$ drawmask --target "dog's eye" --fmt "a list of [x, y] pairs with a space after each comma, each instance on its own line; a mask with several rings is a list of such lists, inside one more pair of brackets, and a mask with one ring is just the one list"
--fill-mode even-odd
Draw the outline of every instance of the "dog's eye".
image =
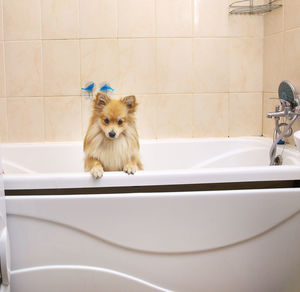
[[122, 120], [118, 120], [118, 124], [121, 125], [123, 124], [123, 121]]
[[109, 119], [107, 118], [103, 120], [105, 121], [104, 122], [107, 124], [109, 124]]

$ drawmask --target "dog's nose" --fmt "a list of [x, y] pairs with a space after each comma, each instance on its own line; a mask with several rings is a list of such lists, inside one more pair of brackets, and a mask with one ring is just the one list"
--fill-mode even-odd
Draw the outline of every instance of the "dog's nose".
[[112, 138], [113, 138], [117, 135], [116, 134], [114, 131], [110, 131], [109, 133], [109, 137]]

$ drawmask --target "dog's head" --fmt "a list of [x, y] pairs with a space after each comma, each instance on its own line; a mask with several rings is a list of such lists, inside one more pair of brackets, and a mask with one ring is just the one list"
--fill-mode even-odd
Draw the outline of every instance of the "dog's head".
[[94, 115], [98, 117], [97, 121], [101, 128], [107, 138], [112, 140], [117, 139], [124, 130], [130, 125], [134, 122], [134, 114], [136, 110], [137, 105], [135, 96], [132, 95], [124, 97], [118, 100], [111, 99], [105, 94], [100, 92], [96, 96], [93, 102]]

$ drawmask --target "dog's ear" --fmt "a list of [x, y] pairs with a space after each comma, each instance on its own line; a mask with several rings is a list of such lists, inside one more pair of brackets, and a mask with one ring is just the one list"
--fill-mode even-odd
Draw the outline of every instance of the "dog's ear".
[[94, 100], [94, 108], [98, 109], [98, 110], [102, 111], [103, 107], [109, 103], [110, 102], [110, 98], [105, 93], [99, 92], [98, 92]]
[[131, 113], [135, 112], [137, 104], [136, 99], [137, 98], [133, 95], [128, 96], [124, 97], [121, 100], [127, 107], [129, 111], [129, 113]]

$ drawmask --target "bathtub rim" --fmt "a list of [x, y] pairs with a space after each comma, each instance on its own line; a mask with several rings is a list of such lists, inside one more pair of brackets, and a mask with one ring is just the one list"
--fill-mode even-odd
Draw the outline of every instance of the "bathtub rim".
[[[90, 188], [124, 187], [137, 186], [181, 185], [206, 184], [246, 182], [295, 181], [300, 180], [300, 165], [283, 165], [281, 166], [262, 166], [240, 167], [230, 167], [191, 169], [149, 170], [139, 171], [134, 175], [128, 175], [123, 172], [104, 172], [102, 179], [93, 179], [89, 173], [80, 172], [68, 173], [41, 173], [19, 174], [4, 174], [4, 186], [6, 190], [55, 189]], [[152, 139], [140, 140], [141, 144], [180, 143], [188, 143], [208, 141], [223, 141], [227, 142], [232, 141], [249, 141], [257, 143], [261, 145], [270, 145], [272, 139], [262, 136], [244, 137], [196, 138], [184, 139], [177, 138], [167, 139]], [[45, 142], [5, 143], [0, 146], [18, 148], [22, 147], [57, 146], [78, 145], [82, 144], [82, 141], [71, 141], [67, 142]], [[294, 146], [289, 145], [285, 145], [285, 151], [295, 151], [299, 154]]]
[[262, 167], [243, 167], [221, 168], [214, 168], [195, 170], [184, 170], [143, 171], [138, 171], [135, 175], [131, 175], [121, 172], [105, 172], [101, 179], [95, 179], [88, 173], [64, 173], [34, 174], [4, 175], [4, 186], [5, 190], [60, 189], [94, 188], [127, 187], [177, 185], [211, 184], [230, 183], [285, 181], [296, 181], [300, 180], [300, 166], [266, 166]]

